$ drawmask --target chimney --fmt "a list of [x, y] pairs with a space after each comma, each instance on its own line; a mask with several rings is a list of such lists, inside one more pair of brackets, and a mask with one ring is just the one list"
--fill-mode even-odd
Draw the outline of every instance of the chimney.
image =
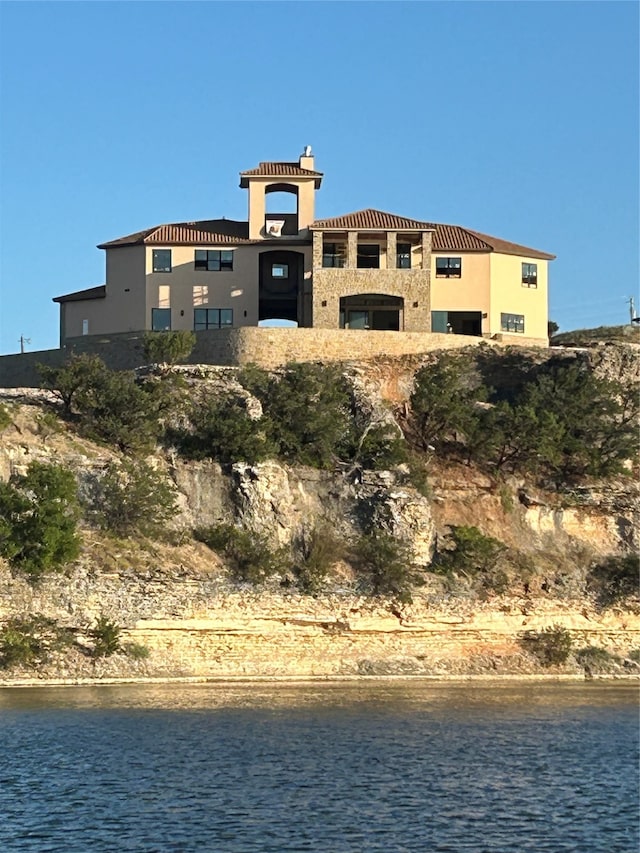
[[299, 159], [299, 165], [301, 168], [313, 171], [314, 169], [314, 157], [312, 153], [312, 149], [310, 145], [306, 145]]

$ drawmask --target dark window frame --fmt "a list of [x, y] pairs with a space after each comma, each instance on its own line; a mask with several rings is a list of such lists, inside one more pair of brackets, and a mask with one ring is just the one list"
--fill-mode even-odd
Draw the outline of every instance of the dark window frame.
[[412, 247], [410, 243], [397, 243], [396, 250], [396, 267], [399, 269], [411, 269], [412, 251]]
[[522, 286], [537, 289], [537, 263], [522, 262]]
[[[152, 331], [171, 331], [171, 307], [165, 307], [161, 308], [152, 308], [151, 323], [151, 327]], [[156, 322], [156, 318], [161, 316], [169, 316], [168, 317], [168, 325], [165, 323]], [[163, 311], [162, 315], [159, 313]]]
[[323, 243], [322, 268], [344, 268], [346, 265], [346, 243], [342, 242]]
[[[357, 258], [356, 267], [359, 269], [380, 269], [380, 265], [381, 249], [380, 244], [374, 243], [357, 243]], [[370, 263], [370, 261], [375, 261], [375, 263]]]
[[501, 313], [501, 331], [510, 333], [525, 334], [525, 315], [505, 313]]
[[462, 256], [456, 256], [446, 257], [436, 256], [436, 278], [462, 278]]
[[[172, 273], [172, 249], [154, 249], [152, 253], [152, 271], [155, 273]], [[168, 269], [166, 263], [162, 264], [156, 259], [162, 254], [168, 254]]]
[[194, 257], [194, 269], [200, 271], [219, 271], [233, 272], [233, 250], [218, 250], [195, 250]]
[[[194, 331], [214, 329], [232, 328], [233, 324], [233, 308], [219, 308], [199, 307], [194, 309]], [[229, 321], [230, 322], [223, 322], [223, 313]], [[201, 319], [197, 319], [200, 314]]]

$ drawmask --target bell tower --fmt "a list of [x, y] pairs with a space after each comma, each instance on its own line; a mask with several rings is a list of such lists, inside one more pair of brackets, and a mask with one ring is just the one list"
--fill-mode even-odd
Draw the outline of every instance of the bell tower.
[[[323, 174], [315, 170], [311, 146], [306, 146], [298, 162], [262, 161], [256, 168], [240, 173], [240, 187], [248, 190], [249, 238], [254, 240], [309, 239], [309, 225], [314, 221], [315, 191], [320, 188]], [[295, 213], [282, 213], [278, 211], [267, 211], [268, 198], [271, 193], [285, 193], [295, 196]]]

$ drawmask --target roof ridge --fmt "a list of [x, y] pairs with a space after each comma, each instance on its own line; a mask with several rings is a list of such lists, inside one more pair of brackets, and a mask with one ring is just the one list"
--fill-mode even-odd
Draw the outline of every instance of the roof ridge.
[[[444, 227], [453, 227], [458, 228], [462, 231], [478, 239], [487, 246], [488, 249], [494, 251], [493, 245], [487, 242], [485, 238], [491, 236], [475, 231], [464, 226], [456, 225], [447, 225]], [[438, 224], [445, 225], [443, 222]]]

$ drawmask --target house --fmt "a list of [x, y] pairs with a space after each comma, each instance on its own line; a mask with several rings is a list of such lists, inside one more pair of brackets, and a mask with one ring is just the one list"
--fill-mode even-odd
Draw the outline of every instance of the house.
[[146, 330], [212, 330], [254, 326], [272, 319], [291, 321], [299, 326], [317, 329], [367, 329], [403, 332], [446, 332], [521, 342], [547, 343], [547, 266], [553, 255], [461, 227], [417, 220], [370, 208], [326, 219], [315, 220], [315, 197], [324, 175], [316, 169], [309, 146], [296, 162], [261, 162], [257, 167], [240, 173], [240, 186], [248, 194], [248, 221], [221, 219], [160, 225], [98, 245], [106, 254], [106, 284], [54, 298], [60, 306], [61, 347], [80, 337]]

